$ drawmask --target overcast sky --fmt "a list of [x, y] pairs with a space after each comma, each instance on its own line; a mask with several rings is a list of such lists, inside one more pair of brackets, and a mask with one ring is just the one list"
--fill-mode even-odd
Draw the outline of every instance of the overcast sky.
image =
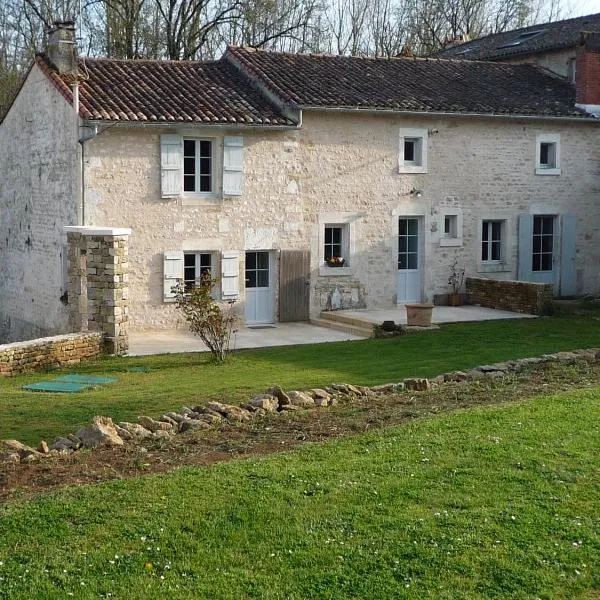
[[600, 0], [573, 0], [569, 3], [572, 8], [571, 10], [572, 14], [569, 16], [580, 16], [588, 14], [600, 13]]

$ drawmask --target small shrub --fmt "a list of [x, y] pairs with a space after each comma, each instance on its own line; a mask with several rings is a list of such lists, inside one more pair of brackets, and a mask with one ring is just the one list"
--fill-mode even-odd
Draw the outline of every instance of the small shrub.
[[218, 302], [212, 296], [212, 292], [219, 281], [208, 272], [198, 279], [195, 285], [186, 289], [183, 282], [173, 288], [177, 307], [182, 313], [188, 324], [190, 331], [194, 334], [199, 336], [209, 349], [214, 359], [220, 362], [224, 361], [230, 350], [230, 340], [237, 324], [237, 318], [233, 308], [235, 301]]

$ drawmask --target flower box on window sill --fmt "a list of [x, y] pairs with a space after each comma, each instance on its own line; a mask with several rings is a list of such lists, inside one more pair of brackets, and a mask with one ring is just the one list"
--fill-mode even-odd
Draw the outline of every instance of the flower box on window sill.
[[333, 257], [331, 258], [326, 260], [326, 263], [328, 267], [335, 268], [339, 268], [344, 267], [346, 263], [345, 258], [341, 257]]

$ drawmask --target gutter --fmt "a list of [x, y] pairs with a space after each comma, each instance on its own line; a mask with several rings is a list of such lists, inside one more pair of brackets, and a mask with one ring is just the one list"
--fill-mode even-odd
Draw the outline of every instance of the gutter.
[[231, 123], [206, 123], [202, 122], [168, 121], [153, 122], [139, 121], [116, 121], [88, 119], [85, 122], [92, 126], [100, 129], [99, 134], [115, 126], [126, 128], [176, 128], [180, 129], [191, 128], [205, 128], [217, 130], [226, 130], [235, 129], [275, 131], [290, 130], [296, 130], [301, 128], [302, 124], [302, 114], [300, 110], [298, 115], [297, 113], [298, 124], [292, 125], [277, 125], [249, 124], [233, 122]]
[[529, 121], [550, 121], [567, 122], [585, 124], [599, 124], [600, 122], [591, 115], [579, 117], [567, 117], [544, 115], [520, 115], [489, 113], [463, 112], [465, 113], [451, 112], [413, 111], [390, 109], [377, 109], [354, 107], [332, 107], [310, 106], [302, 106], [302, 110], [312, 112], [321, 112], [342, 113], [375, 115], [414, 116], [430, 118], [446, 117], [455, 118], [472, 118], [506, 120]]

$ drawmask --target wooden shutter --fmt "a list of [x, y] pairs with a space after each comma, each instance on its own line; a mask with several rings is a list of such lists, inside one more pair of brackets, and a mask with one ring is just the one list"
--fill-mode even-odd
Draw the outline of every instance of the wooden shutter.
[[522, 214], [519, 216], [518, 237], [518, 280], [525, 281], [532, 281], [533, 276], [532, 271], [533, 237], [533, 215], [527, 214]]
[[310, 250], [281, 250], [280, 257], [279, 300], [279, 318], [280, 322], [308, 321], [310, 304]]
[[562, 216], [561, 246], [560, 265], [560, 296], [570, 296], [576, 294], [576, 271], [575, 267], [576, 249], [576, 220], [575, 216], [566, 214]]
[[243, 166], [243, 136], [224, 136], [224, 143], [223, 174], [223, 194], [229, 196], [238, 196], [242, 194]]
[[183, 168], [183, 141], [181, 136], [172, 134], [165, 134], [160, 136], [161, 152], [161, 196], [165, 198], [180, 196], [183, 188], [182, 183], [183, 176], [182, 172]]
[[175, 294], [172, 289], [175, 286], [182, 280], [184, 275], [183, 271], [184, 267], [184, 256], [182, 251], [169, 251], [164, 253], [163, 267], [164, 293], [164, 302], [173, 302], [175, 298]]
[[238, 297], [239, 293], [239, 255], [237, 252], [227, 251], [222, 253], [221, 262], [221, 277], [222, 299], [234, 299]]

